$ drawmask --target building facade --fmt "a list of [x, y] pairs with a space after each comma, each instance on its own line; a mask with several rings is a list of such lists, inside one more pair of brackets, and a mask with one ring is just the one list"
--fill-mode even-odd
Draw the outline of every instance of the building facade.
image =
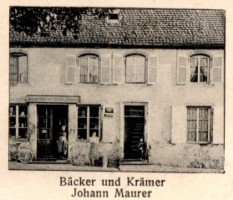
[[[9, 120], [9, 141], [30, 142], [30, 147], [34, 153], [34, 160], [58, 159], [56, 145], [62, 125], [66, 127], [68, 143], [68, 149], [67, 160], [84, 155], [86, 164], [89, 160], [90, 138], [94, 131], [99, 139], [99, 149], [101, 157], [111, 157], [116, 153], [122, 163], [139, 161], [140, 165], [145, 160], [151, 164], [160, 166], [210, 168], [223, 169], [224, 159], [224, 54], [225, 50], [224, 37], [224, 11], [220, 10], [131, 9], [109, 9], [107, 13], [97, 15], [93, 8], [84, 13], [81, 8], [28, 8], [12, 7], [10, 25], [10, 91]], [[28, 27], [17, 27], [23, 15], [27, 16], [27, 12], [31, 15], [37, 15], [38, 24], [31, 20]], [[144, 143], [143, 151], [148, 153], [142, 158], [140, 151], [140, 141]], [[75, 19], [79, 29], [71, 23]]]

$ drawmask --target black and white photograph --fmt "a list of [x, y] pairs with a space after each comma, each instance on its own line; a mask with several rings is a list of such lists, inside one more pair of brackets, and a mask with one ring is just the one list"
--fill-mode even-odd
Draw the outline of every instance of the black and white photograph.
[[149, 0], [145, 1], [133, 0], [78, 0], [57, 1], [53, 0], [16, 0], [0, 1], [0, 84], [1, 88], [0, 111], [0, 199], [38, 200], [65, 199], [107, 199], [210, 200], [233, 200], [233, 70], [232, 66], [233, 32], [233, 8], [231, 0], [218, 1], [184, 0]]
[[9, 161], [9, 169], [20, 170], [40, 170], [111, 171], [162, 172], [209, 172], [220, 173], [224, 171], [224, 71], [225, 35], [225, 11], [218, 9], [183, 9], [80, 7], [29, 7], [11, 6], [9, 12]]

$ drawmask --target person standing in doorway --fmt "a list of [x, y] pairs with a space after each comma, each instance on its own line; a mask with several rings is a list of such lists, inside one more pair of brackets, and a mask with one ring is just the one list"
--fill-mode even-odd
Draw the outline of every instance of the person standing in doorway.
[[62, 129], [60, 133], [60, 135], [57, 141], [57, 145], [58, 155], [59, 158], [65, 158], [67, 154], [68, 145], [67, 134], [65, 130], [66, 130], [66, 127], [63, 125], [61, 129]]

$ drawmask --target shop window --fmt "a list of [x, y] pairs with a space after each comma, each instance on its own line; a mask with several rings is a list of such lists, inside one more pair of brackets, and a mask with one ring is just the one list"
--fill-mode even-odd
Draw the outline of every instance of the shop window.
[[9, 114], [9, 135], [10, 139], [26, 139], [27, 137], [27, 130], [28, 126], [27, 117], [27, 106], [25, 105], [10, 105]]
[[193, 55], [195, 56], [191, 56], [190, 61], [190, 82], [209, 82], [209, 63], [209, 58], [208, 56], [200, 55]]
[[10, 55], [10, 71], [9, 69], [10, 75], [9, 73], [10, 80], [10, 84], [25, 83], [27, 83], [28, 75], [28, 66], [27, 61], [28, 63], [27, 54], [19, 52], [12, 52]]
[[95, 55], [84, 55], [79, 57], [80, 75], [80, 82], [83, 83], [98, 83], [99, 81], [99, 57]]
[[209, 143], [212, 141], [213, 117], [212, 111], [211, 107], [187, 107], [187, 140], [188, 142], [205, 143]]
[[94, 105], [90, 105], [92, 106], [79, 106], [78, 109], [78, 139], [81, 140], [88, 140], [90, 136], [91, 137], [93, 132], [97, 133], [96, 134], [96, 136], [101, 137], [100, 114], [100, 106]]
[[145, 78], [146, 64], [146, 60], [145, 56], [141, 55], [130, 55], [126, 57], [126, 70], [125, 79], [126, 83], [145, 83]]

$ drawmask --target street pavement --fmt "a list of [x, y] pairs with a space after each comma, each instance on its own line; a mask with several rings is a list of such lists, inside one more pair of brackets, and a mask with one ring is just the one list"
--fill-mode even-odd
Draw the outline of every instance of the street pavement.
[[91, 171], [96, 172], [94, 171], [111, 172], [155, 172], [176, 173], [224, 173], [224, 170], [216, 169], [191, 168], [170, 167], [158, 166], [152, 164], [150, 165], [122, 165], [118, 168], [110, 167], [101, 167], [85, 165], [86, 166], [75, 166], [71, 164], [44, 164], [46, 163], [40, 164], [25, 164], [18, 162], [13, 161], [9, 161], [8, 165], [8, 169], [11, 170], [32, 170], [37, 171], [35, 170], [42, 171]]

